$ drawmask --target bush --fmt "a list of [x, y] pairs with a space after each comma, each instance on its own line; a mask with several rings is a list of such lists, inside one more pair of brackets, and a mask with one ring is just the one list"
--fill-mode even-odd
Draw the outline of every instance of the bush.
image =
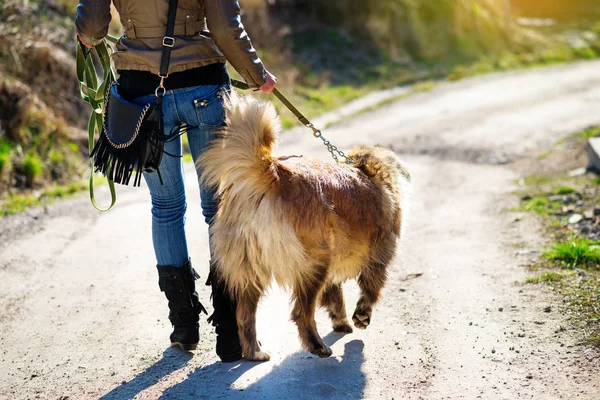
[[44, 165], [41, 159], [37, 155], [33, 154], [28, 154], [23, 161], [22, 169], [26, 179], [26, 184], [28, 187], [32, 187], [35, 181], [42, 173], [44, 169]]
[[281, 0], [277, 2], [280, 10], [288, 11], [292, 18], [299, 12], [309, 15], [313, 19], [325, 24], [344, 28], [353, 35], [375, 44], [380, 51], [395, 57], [408, 54], [411, 58], [422, 61], [449, 61], [453, 59], [475, 59], [484, 54], [496, 54], [508, 50], [519, 50], [527, 41], [502, 1], [490, 0], [431, 0], [425, 1], [403, 0], [381, 0], [377, 1], [349, 0], [323, 1], [301, 0]]
[[1, 142], [0, 140], [0, 174], [5, 171], [10, 164], [10, 160], [12, 148], [8, 142], [2, 140]]

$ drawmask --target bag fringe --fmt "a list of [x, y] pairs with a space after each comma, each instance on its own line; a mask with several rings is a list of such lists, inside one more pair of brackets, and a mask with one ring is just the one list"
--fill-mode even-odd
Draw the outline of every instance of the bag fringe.
[[[118, 184], [129, 185], [131, 178], [135, 172], [133, 186], [140, 186], [143, 172], [150, 172], [157, 171], [162, 157], [164, 142], [161, 137], [164, 137], [162, 111], [154, 110], [142, 124], [139, 134], [130, 146], [123, 148], [114, 148], [107, 137], [107, 132], [103, 130], [90, 155], [94, 160], [94, 170], [104, 175], [109, 179]], [[147, 160], [154, 160], [156, 165], [148, 165]]]

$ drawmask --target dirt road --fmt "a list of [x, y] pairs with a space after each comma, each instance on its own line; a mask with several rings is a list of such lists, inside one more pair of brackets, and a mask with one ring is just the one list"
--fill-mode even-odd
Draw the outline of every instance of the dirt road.
[[[380, 399], [600, 399], [600, 359], [594, 351], [578, 345], [577, 333], [569, 329], [562, 307], [549, 292], [522, 283], [527, 275], [524, 266], [544, 244], [534, 220], [507, 211], [519, 201], [512, 194], [519, 176], [528, 174], [513, 161], [530, 158], [550, 147], [560, 138], [600, 121], [600, 61], [579, 64], [480, 77], [456, 83], [448, 83], [330, 127], [324, 134], [342, 149], [357, 143], [378, 143], [392, 146], [402, 154], [413, 177], [411, 205], [402, 245], [383, 296], [368, 329], [344, 336], [332, 332], [324, 311], [318, 313], [318, 327], [335, 355], [322, 360], [300, 350], [295, 328], [289, 321], [286, 294], [274, 288], [259, 308], [259, 339], [272, 355], [272, 362], [221, 364], [212, 353], [214, 342], [208, 324], [203, 324], [201, 347], [192, 357], [168, 348], [167, 304], [158, 288], [150, 236], [149, 199], [144, 189], [120, 191], [116, 209], [102, 215], [94, 210], [85, 196], [1, 220], [0, 229], [0, 397], [14, 399], [156, 399], [229, 398], [272, 399], [357, 398]], [[187, 224], [194, 266], [206, 278], [208, 261], [206, 229], [201, 219], [193, 173], [188, 167], [189, 202]], [[285, 133], [279, 152], [328, 157], [323, 146], [304, 129]], [[345, 285], [349, 313], [358, 296], [355, 283]], [[208, 305], [209, 291], [200, 285], [201, 296]]]

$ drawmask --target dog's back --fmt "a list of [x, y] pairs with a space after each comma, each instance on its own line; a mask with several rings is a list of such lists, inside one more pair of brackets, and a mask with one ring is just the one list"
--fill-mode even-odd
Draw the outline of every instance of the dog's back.
[[247, 96], [233, 95], [226, 103], [226, 126], [199, 161], [203, 183], [217, 187], [222, 199], [219, 212], [212, 228], [214, 257], [222, 259], [221, 267], [232, 271], [224, 274], [230, 281], [233, 290], [245, 290], [257, 276], [266, 285], [274, 275], [279, 284], [290, 285], [297, 280], [305, 280], [306, 266], [313, 264], [331, 265], [330, 280], [344, 280], [357, 275], [361, 266], [372, 260], [388, 263], [393, 255], [401, 224], [400, 179], [410, 177], [392, 150], [363, 146], [355, 148], [349, 155], [353, 160], [352, 165], [327, 163], [303, 157], [289, 157], [275, 158], [270, 154], [279, 134], [278, 116], [272, 105]]

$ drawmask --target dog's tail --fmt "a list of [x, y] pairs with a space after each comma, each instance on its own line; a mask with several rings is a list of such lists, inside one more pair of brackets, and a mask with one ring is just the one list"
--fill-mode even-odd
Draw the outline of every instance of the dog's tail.
[[[197, 165], [202, 172], [200, 181], [208, 186], [217, 187], [219, 194], [231, 187], [234, 182], [248, 184], [250, 180], [256, 180], [255, 184], [263, 181], [272, 161], [271, 152], [276, 143], [280, 128], [280, 123], [275, 109], [272, 104], [233, 92], [224, 101], [226, 116], [226, 124], [209, 147], [197, 161]], [[252, 185], [258, 188], [266, 185]]]

